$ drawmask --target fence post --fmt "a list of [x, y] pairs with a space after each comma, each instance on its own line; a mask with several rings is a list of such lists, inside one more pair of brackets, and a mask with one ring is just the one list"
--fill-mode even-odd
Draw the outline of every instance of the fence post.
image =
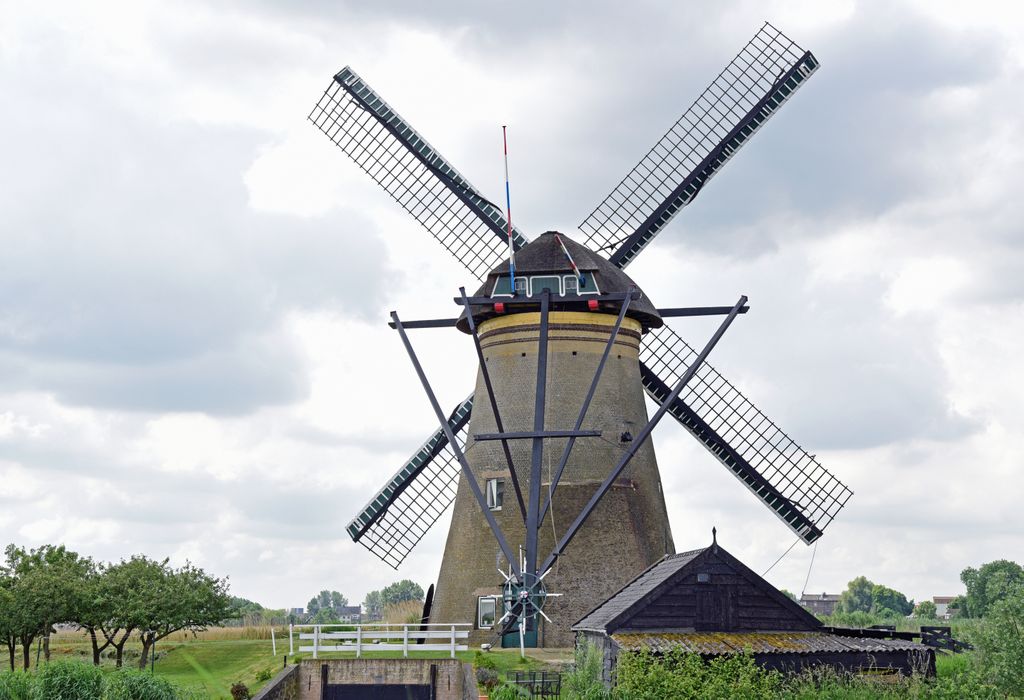
[[293, 628], [293, 623], [289, 623], [289, 654], [294, 656]]
[[276, 658], [276, 640], [274, 628], [275, 627], [271, 626], [272, 646], [273, 654]]
[[360, 658], [361, 654], [362, 636], [362, 625], [357, 625], [356, 651], [356, 657]]
[[454, 623], [451, 627], [451, 649], [450, 653], [452, 658], [454, 659], [456, 655], [455, 653], [456, 649], [456, 631]]
[[408, 630], [408, 626], [407, 624], [403, 626], [403, 657], [408, 658], [408, 645], [409, 639]]
[[320, 627], [319, 625], [314, 625], [314, 640], [313, 657], [314, 659], [318, 658]]

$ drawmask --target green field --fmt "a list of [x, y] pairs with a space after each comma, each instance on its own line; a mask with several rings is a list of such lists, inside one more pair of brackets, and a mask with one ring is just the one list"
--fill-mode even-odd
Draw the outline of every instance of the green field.
[[[241, 629], [210, 630], [195, 636], [177, 635], [158, 643], [155, 673], [179, 685], [200, 690], [211, 698], [230, 698], [230, 685], [239, 682], [244, 683], [254, 694], [267, 680], [283, 668], [288, 642], [286, 630], [277, 640], [277, 657], [273, 656], [269, 632], [264, 635]], [[518, 649], [490, 651], [486, 656], [493, 661], [496, 671], [503, 676], [508, 670], [536, 670], [562, 667], [572, 659], [571, 650], [538, 650], [530, 653], [537, 658], [520, 659]], [[61, 633], [51, 639], [51, 659], [75, 659], [87, 663], [91, 661], [91, 650], [87, 636], [77, 633]], [[130, 643], [125, 649], [124, 666], [136, 667], [139, 656], [139, 645]], [[409, 652], [412, 658], [445, 658], [447, 652]], [[400, 652], [364, 652], [365, 658], [401, 656]], [[473, 663], [476, 651], [457, 652], [459, 660]], [[353, 652], [320, 654], [321, 658], [353, 658]], [[115, 662], [104, 653], [103, 667], [113, 670]], [[310, 653], [290, 655], [289, 662], [311, 657]], [[33, 649], [31, 660], [35, 663], [37, 650]], [[263, 639], [239, 638], [265, 635]], [[20, 649], [18, 660], [20, 669]]]

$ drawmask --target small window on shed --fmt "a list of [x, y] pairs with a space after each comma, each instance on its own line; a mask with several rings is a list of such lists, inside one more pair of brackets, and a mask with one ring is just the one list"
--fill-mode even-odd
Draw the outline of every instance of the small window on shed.
[[489, 510], [496, 511], [501, 511], [503, 503], [504, 479], [489, 479], [486, 483], [486, 499]]
[[492, 629], [495, 623], [497, 604], [496, 598], [491, 596], [478, 597], [478, 622], [477, 627], [480, 629]]

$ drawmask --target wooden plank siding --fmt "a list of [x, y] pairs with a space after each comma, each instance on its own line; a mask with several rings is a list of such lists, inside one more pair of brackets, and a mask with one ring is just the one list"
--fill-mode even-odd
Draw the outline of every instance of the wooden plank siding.
[[[784, 631], [809, 631], [819, 627], [793, 606], [779, 600], [779, 595], [757, 576], [750, 576], [750, 571], [727, 555], [722, 557], [722, 550], [714, 551], [709, 549], [674, 581], [666, 581], [668, 585], [651, 592], [632, 615], [618, 621], [617, 628], [625, 630], [688, 629], [699, 631], [748, 632], [769, 630]], [[699, 582], [698, 576], [706, 577], [706, 582]]]

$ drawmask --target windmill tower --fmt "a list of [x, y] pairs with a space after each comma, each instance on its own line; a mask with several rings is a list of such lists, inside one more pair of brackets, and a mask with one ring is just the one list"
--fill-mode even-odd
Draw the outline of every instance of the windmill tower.
[[[767, 23], [581, 225], [586, 247], [550, 232], [531, 242], [348, 67], [337, 74], [309, 118], [484, 283], [474, 295], [455, 300], [464, 307], [461, 318], [404, 323], [392, 315], [441, 425], [348, 525], [349, 536], [395, 568], [454, 501], [455, 508], [430, 619], [448, 622], [476, 621], [477, 641], [489, 641], [518, 622], [527, 644], [567, 645], [570, 625], [592, 606], [674, 548], [650, 434], [663, 415], [671, 415], [807, 544], [816, 540], [850, 497], [850, 491], [703, 360], [737, 314], [745, 311], [745, 297], [733, 307], [656, 309], [622, 271], [817, 69], [817, 60]], [[447, 415], [442, 413], [407, 336], [407, 328], [455, 326], [472, 334], [480, 363], [476, 391]], [[700, 354], [664, 323], [665, 317], [728, 314], [722, 326]], [[514, 279], [503, 259], [509, 244], [517, 253]], [[648, 418], [643, 391], [659, 406]], [[507, 567], [509, 580], [499, 588], [498, 567]], [[564, 590], [564, 599], [546, 600], [553, 590]]]

